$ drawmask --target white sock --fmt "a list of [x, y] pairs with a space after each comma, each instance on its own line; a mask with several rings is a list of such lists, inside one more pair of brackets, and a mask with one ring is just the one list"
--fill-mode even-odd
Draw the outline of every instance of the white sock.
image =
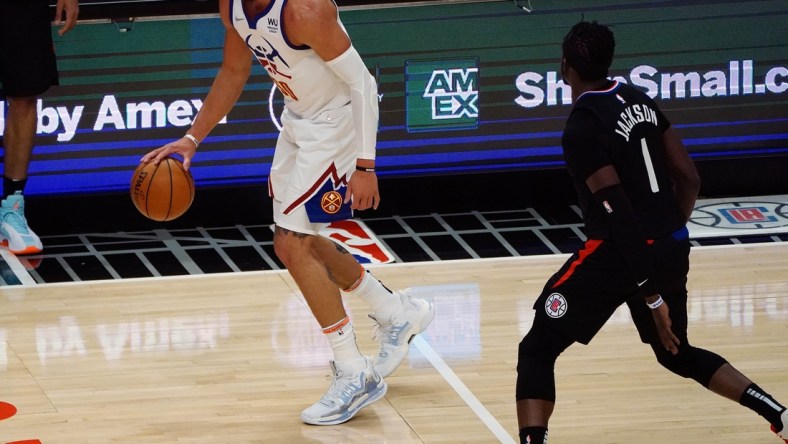
[[356, 283], [348, 289], [344, 290], [346, 293], [359, 297], [370, 305], [371, 310], [375, 313], [386, 315], [392, 315], [400, 310], [402, 306], [402, 302], [398, 294], [393, 293], [371, 274], [368, 270], [364, 270]]
[[[326, 336], [333, 351], [335, 362], [339, 362], [351, 364], [354, 370], [362, 371], [366, 365], [363, 356], [358, 348], [352, 324], [347, 316], [332, 326], [323, 328], [323, 332]], [[360, 364], [360, 368], [356, 369], [357, 365], [354, 364]]]

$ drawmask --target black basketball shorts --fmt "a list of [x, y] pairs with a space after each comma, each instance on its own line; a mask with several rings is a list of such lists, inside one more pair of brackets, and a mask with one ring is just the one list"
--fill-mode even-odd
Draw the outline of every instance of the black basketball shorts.
[[[627, 303], [642, 341], [648, 343], [658, 340], [651, 312], [639, 292], [632, 273], [614, 242], [607, 240], [589, 239], [581, 250], [574, 253], [548, 281], [534, 305], [537, 317], [566, 336], [578, 342], [588, 344], [621, 304]], [[686, 339], [687, 319], [686, 309], [687, 297], [686, 285], [689, 262], [690, 247], [685, 228], [669, 236], [650, 242], [649, 247], [653, 261], [659, 291], [669, 308], [674, 333], [682, 340]]]
[[48, 0], [2, 1], [0, 3], [0, 97], [30, 97], [37, 96], [44, 92], [52, 85], [58, 85], [58, 74], [52, 36], [51, 13]]

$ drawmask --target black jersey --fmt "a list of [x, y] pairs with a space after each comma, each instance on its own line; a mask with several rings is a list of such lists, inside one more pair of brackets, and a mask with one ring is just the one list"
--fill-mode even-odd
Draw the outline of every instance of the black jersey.
[[611, 235], [603, 208], [597, 202], [585, 182], [590, 175], [604, 166], [611, 165], [615, 168], [625, 192], [633, 207], [646, 236], [653, 239], [665, 236], [684, 226], [684, 218], [676, 200], [664, 150], [663, 134], [671, 125], [654, 102], [644, 93], [628, 85], [613, 81], [606, 90], [584, 92], [578, 99], [567, 121], [562, 140], [565, 161], [574, 181], [583, 215], [586, 235], [595, 239], [610, 239]]

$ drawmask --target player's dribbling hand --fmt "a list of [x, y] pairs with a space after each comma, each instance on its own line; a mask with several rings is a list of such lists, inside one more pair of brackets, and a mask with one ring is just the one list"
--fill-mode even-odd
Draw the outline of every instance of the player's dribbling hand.
[[671, 329], [672, 322], [669, 316], [668, 304], [663, 302], [660, 306], [652, 310], [652, 315], [654, 319], [660, 341], [667, 351], [674, 355], [678, 353], [678, 346], [680, 342]]
[[179, 154], [183, 159], [183, 164], [184, 170], [188, 171], [192, 157], [193, 157], [196, 151], [196, 147], [194, 143], [188, 139], [182, 137], [159, 148], [153, 150], [143, 156], [140, 161], [143, 163], [154, 162], [154, 164], [158, 164], [163, 159], [172, 154]]

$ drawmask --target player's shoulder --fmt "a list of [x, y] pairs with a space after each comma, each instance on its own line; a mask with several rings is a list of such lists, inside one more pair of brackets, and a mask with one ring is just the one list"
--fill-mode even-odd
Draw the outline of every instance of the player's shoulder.
[[622, 96], [643, 101], [650, 101], [651, 99], [645, 92], [629, 84], [620, 82], [618, 87], [616, 93]]
[[283, 20], [287, 25], [287, 35], [293, 44], [309, 46], [313, 47], [324, 38], [327, 31], [337, 24], [338, 11], [332, 0], [288, 0], [283, 11]]
[[318, 22], [322, 20], [329, 19], [335, 20], [337, 12], [334, 2], [330, 0], [288, 0], [285, 5], [284, 14], [289, 17], [303, 23]]

